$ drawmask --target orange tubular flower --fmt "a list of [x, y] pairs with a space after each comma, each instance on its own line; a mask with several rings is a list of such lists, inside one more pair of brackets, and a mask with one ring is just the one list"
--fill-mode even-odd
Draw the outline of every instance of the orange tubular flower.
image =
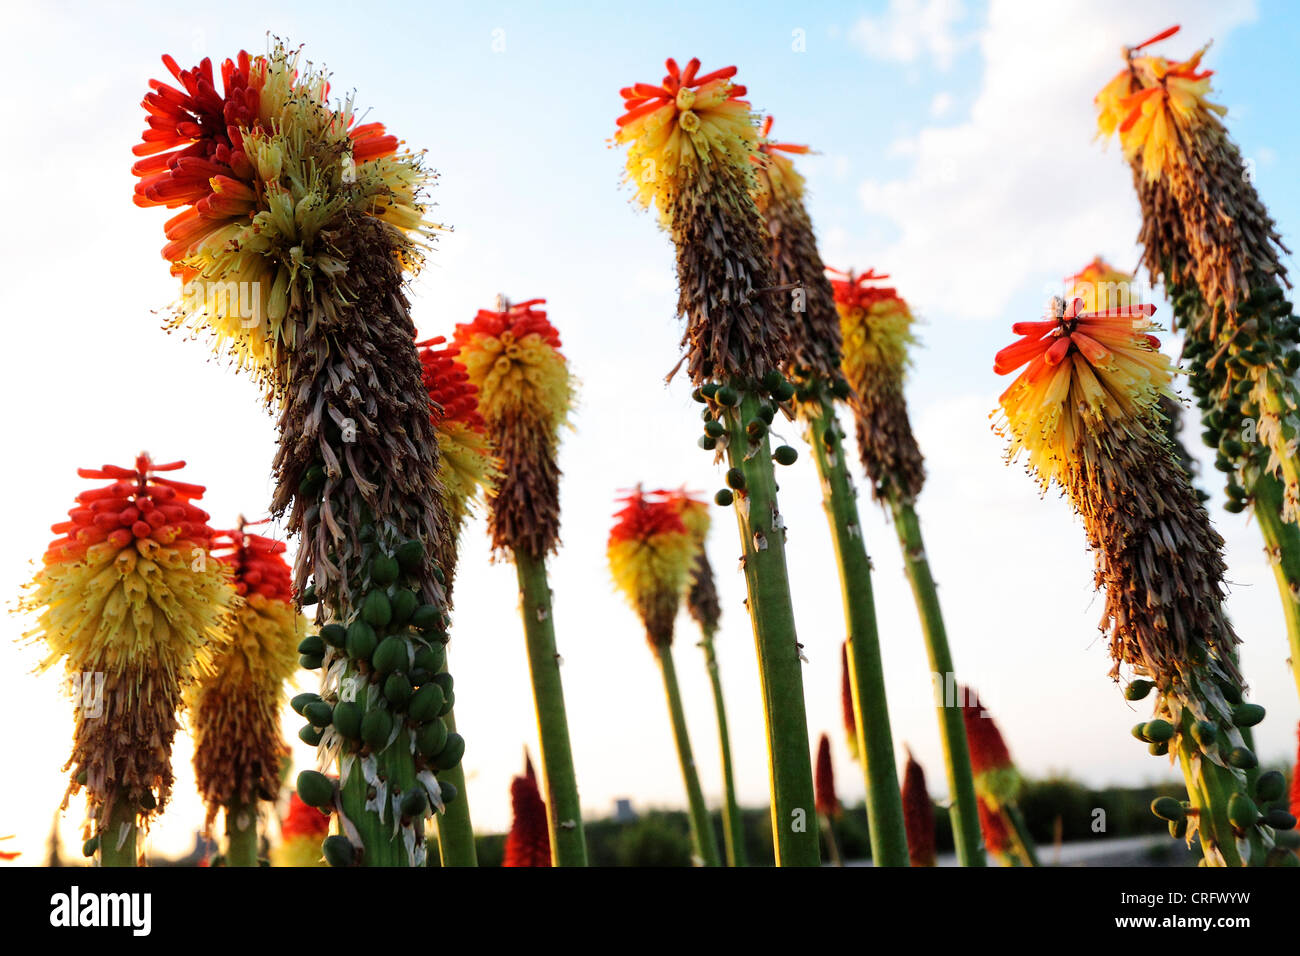
[[525, 773], [514, 778], [511, 785], [512, 823], [506, 840], [503, 867], [550, 867], [552, 863], [545, 802], [541, 796], [531, 760], [525, 754]]
[[1010, 830], [1002, 813], [995, 809], [981, 795], [978, 799], [978, 815], [985, 846], [989, 853], [1006, 862], [1009, 854], [1014, 851], [1014, 843]]
[[928, 791], [923, 769], [908, 750], [906, 763], [901, 791], [910, 862], [913, 867], [932, 867], [937, 865], [934, 810]]
[[322, 843], [330, 829], [330, 815], [303, 802], [296, 792], [291, 792], [287, 811], [281, 822], [280, 832], [281, 840], [270, 848], [270, 860], [274, 867], [323, 867], [327, 865], [322, 854]]
[[[96, 834], [105, 829], [110, 818], [132, 813], [144, 825], [167, 804], [173, 778], [170, 757], [183, 688], [211, 670], [212, 658], [227, 642], [222, 623], [236, 599], [227, 566], [209, 558], [213, 537], [207, 514], [195, 504], [204, 488], [160, 475], [183, 467], [184, 462], [156, 464], [143, 452], [131, 467], [113, 466], [78, 470], [79, 477], [111, 481], [108, 485], [81, 492], [67, 520], [51, 528], [59, 537], [52, 542], [19, 608], [40, 615], [27, 637], [43, 640], [48, 650], [40, 668], [49, 669], [62, 658], [76, 694], [76, 724], [73, 750], [65, 769], [75, 768], [65, 801], [85, 786]], [[104, 838], [115, 842], [125, 837], [115, 832]]]
[[215, 672], [195, 687], [190, 700], [195, 738], [195, 768], [199, 790], [207, 805], [206, 827], [210, 827], [219, 811], [256, 814], [258, 800], [274, 800], [280, 788], [280, 765], [290, 752], [282, 737], [280, 714], [285, 698], [285, 685], [298, 668], [298, 646], [306, 634], [306, 618], [295, 608], [290, 569], [284, 558], [285, 544], [246, 530], [242, 522], [237, 529], [219, 534], [213, 544], [214, 555], [230, 568], [235, 586], [243, 601], [228, 620], [230, 644], [215, 660]]
[[480, 310], [472, 322], [456, 325], [453, 340], [471, 383], [478, 391], [478, 407], [501, 461], [502, 478], [488, 494], [490, 534], [496, 551], [523, 550], [537, 558], [557, 549], [559, 538], [558, 469], [556, 455], [560, 429], [565, 424], [574, 401], [574, 382], [560, 349], [560, 337], [542, 308], [544, 298], [513, 304], [503, 302], [500, 311]]
[[439, 470], [450, 527], [442, 562], [446, 591], [450, 600], [456, 567], [459, 535], [474, 499], [481, 490], [492, 490], [500, 473], [487, 432], [486, 422], [479, 410], [478, 388], [470, 380], [469, 372], [459, 357], [461, 351], [458, 346], [445, 344], [445, 338], [440, 336], [417, 344], [423, 369], [423, 380], [433, 406], [431, 412], [439, 447]]
[[680, 507], [672, 492], [655, 491], [646, 493], [639, 487], [620, 499], [624, 506], [616, 513], [607, 546], [607, 555], [614, 582], [641, 617], [652, 647], [666, 646], [672, 643], [675, 618], [698, 547], [683, 521]]

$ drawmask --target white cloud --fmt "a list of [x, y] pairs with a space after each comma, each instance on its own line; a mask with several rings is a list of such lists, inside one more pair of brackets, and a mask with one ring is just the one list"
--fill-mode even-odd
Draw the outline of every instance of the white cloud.
[[[1095, 140], [1094, 94], [1121, 67], [1118, 49], [1124, 41], [1136, 42], [1168, 23], [1182, 22], [1184, 32], [1161, 48], [1180, 53], [1255, 16], [1250, 4], [1228, 6], [1210, 2], [1169, 2], [1138, 6], [1122, 1], [1030, 5], [995, 0], [977, 42], [984, 58], [983, 80], [967, 120], [956, 125], [930, 126], [891, 145], [889, 155], [914, 157], [908, 174], [894, 180], [864, 180], [858, 194], [867, 212], [890, 220], [897, 228], [896, 239], [885, 249], [830, 250], [834, 261], [872, 261], [889, 269], [924, 308], [984, 319], [999, 314], [1015, 291], [1036, 277], [1065, 275], [1103, 249], [1122, 258], [1133, 246], [1138, 219], [1128, 168], [1114, 147], [1104, 150]], [[915, 4], [893, 4], [890, 17], [900, 23], [919, 19]], [[952, 45], [945, 19], [936, 29], [936, 50]], [[896, 50], [907, 51], [906, 31], [900, 27]]]
[[951, 111], [954, 101], [952, 95], [945, 90], [936, 94], [931, 101], [930, 110], [931, 115], [935, 118], [941, 118]]
[[937, 69], [948, 69], [959, 45], [952, 28], [965, 15], [961, 0], [891, 0], [888, 10], [882, 17], [863, 17], [854, 24], [850, 33], [851, 39], [870, 56], [890, 61], [912, 63], [928, 53]]

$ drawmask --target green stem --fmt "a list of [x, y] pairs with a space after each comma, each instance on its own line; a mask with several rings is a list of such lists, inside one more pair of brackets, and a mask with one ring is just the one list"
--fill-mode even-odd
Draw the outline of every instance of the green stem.
[[831, 865], [842, 868], [844, 864], [839, 848], [832, 820], [829, 816], [822, 815], [821, 820]]
[[982, 847], [972, 766], [954, 669], [936, 585], [928, 563], [918, 517], [912, 504], [895, 495], [889, 500], [907, 574], [917, 607], [932, 673], [942, 686], [935, 686], [937, 715], [939, 719], [947, 780], [953, 808], [951, 816], [955, 844], [961, 866], [984, 866], [985, 856]]
[[729, 464], [743, 475], [745, 489], [737, 495], [735, 508], [743, 550], [742, 559], [761, 682], [768, 747], [774, 853], [777, 866], [818, 866], [820, 862], [808, 729], [803, 691], [801, 650], [797, 638], [785, 557], [784, 529], [780, 524], [775, 491], [775, 475], [766, 434], [751, 447], [745, 425], [758, 417], [760, 401], [738, 381], [731, 384], [743, 397], [739, 410], [727, 409], [724, 417], [730, 433], [726, 451]]
[[876, 866], [910, 866], [910, 862], [888, 708], [871, 581], [871, 565], [865, 546], [854, 491], [833, 406], [825, 400], [808, 418], [810, 440], [823, 488], [823, 503], [830, 526], [837, 559], [844, 612], [848, 629], [848, 659], [860, 759], [866, 786], [866, 804], [873, 860]]
[[521, 596], [521, 608], [538, 725], [540, 756], [545, 786], [553, 864], [557, 866], [587, 866], [587, 850], [572, 756], [552, 615], [551, 596], [544, 559], [517, 550], [514, 555]]
[[1254, 487], [1254, 513], [1265, 541], [1280, 595], [1290, 648], [1292, 674], [1300, 694], [1300, 596], [1300, 527], [1282, 519], [1283, 485], [1278, 479], [1270, 475], [1263, 475]]
[[[450, 783], [456, 790], [458, 795], [437, 818], [440, 858], [443, 867], [476, 867], [478, 862], [462, 760], [454, 769], [440, 772], [440, 783]], [[442, 717], [449, 733], [457, 732], [453, 710]]]
[[688, 799], [690, 826], [696, 854], [705, 867], [719, 867], [720, 863], [713, 826], [703, 795], [693, 757], [671, 651], [671, 645], [663, 644], [654, 648], [660, 663], [676, 748]]
[[718, 729], [724, 788], [723, 816], [725, 849], [728, 867], [747, 867], [748, 863], [744, 834], [743, 818], [737, 802], [727, 720], [719, 669], [715, 652], [713, 630], [703, 630], [700, 645], [704, 652], [713, 692]]
[[[1198, 814], [1198, 833], [1202, 847], [1206, 849], [1218, 848], [1226, 866], [1235, 867], [1246, 865], [1238, 852], [1231, 824], [1227, 817], [1227, 799], [1221, 775], [1227, 772], [1203, 756], [1194, 741], [1190, 731], [1193, 718], [1189, 708], [1184, 708], [1181, 727], [1178, 736], [1178, 757], [1184, 776], [1190, 802]], [[1207, 863], [1213, 858], [1207, 853], [1205, 858]]]
[[1003, 806], [1004, 818], [1010, 826], [1017, 843], [1018, 854], [1024, 865], [1035, 867], [1040, 865], [1036, 852], [1035, 844], [1029, 834], [1026, 822], [1018, 806], [1014, 803]]
[[[369, 867], [407, 867], [411, 865], [401, 829], [394, 833], [393, 809], [387, 804], [377, 811], [366, 809], [370, 789], [362, 770], [359, 755], [339, 793], [345, 816], [355, 827], [364, 847], [363, 865]], [[406, 733], [398, 733], [391, 744], [375, 755], [377, 776], [386, 783], [388, 793], [405, 792], [417, 784], [414, 757]], [[349, 677], [353, 671], [355, 661], [348, 664]]]
[[[100, 831], [100, 866], [105, 867], [136, 867], [138, 862], [137, 839], [138, 834], [137, 815], [133, 805], [120, 793], [111, 809], [106, 829]], [[123, 826], [128, 827], [127, 834], [119, 846], [119, 835]]]
[[245, 804], [235, 801], [225, 808], [226, 829], [227, 837], [226, 865], [230, 867], [255, 867], [259, 865], [258, 856], [259, 842], [258, 825], [258, 810], [256, 802]]

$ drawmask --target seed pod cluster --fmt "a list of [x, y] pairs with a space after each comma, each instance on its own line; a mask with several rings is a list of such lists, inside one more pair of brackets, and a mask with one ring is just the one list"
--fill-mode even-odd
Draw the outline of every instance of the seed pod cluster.
[[[771, 427], [779, 409], [788, 419], [794, 416], [795, 386], [779, 372], [769, 369], [753, 387], [753, 392], [759, 399], [756, 409], [748, 416], [741, 414], [742, 392], [736, 387], [709, 381], [694, 389], [691, 397], [705, 407], [702, 413], [704, 433], [699, 440], [700, 448], [715, 452], [715, 460], [720, 461], [732, 442], [743, 442], [749, 453], [754, 453], [772, 433]], [[731, 506], [739, 495], [743, 499], [746, 481], [742, 468], [732, 467], [726, 474], [726, 487], [717, 492], [713, 500], [720, 506]], [[774, 449], [771, 457], [780, 465], [791, 465], [798, 459], [798, 451], [790, 445], [782, 444]]]
[[[454, 707], [454, 679], [445, 671], [447, 618], [438, 604], [422, 602], [412, 580], [428, 558], [423, 544], [412, 539], [385, 549], [363, 527], [361, 551], [366, 571], [366, 587], [358, 605], [348, 619], [328, 622], [304, 642], [305, 656], [324, 671], [321, 692], [298, 695], [291, 704], [307, 721], [299, 736], [320, 746], [326, 759], [339, 758], [344, 787], [351, 772], [364, 775], [368, 799], [385, 819], [412, 831], [406, 842], [423, 847], [423, 819], [451, 799], [450, 788], [439, 784], [436, 774], [457, 767], [465, 750], [461, 736], [449, 732], [442, 718]], [[414, 780], [388, 780], [374, 758], [394, 746], [414, 751]], [[321, 786], [322, 774], [307, 772], [299, 778], [299, 795], [307, 804], [325, 809], [335, 803], [334, 785]], [[334, 865], [357, 859], [339, 846], [326, 847], [326, 858]]]

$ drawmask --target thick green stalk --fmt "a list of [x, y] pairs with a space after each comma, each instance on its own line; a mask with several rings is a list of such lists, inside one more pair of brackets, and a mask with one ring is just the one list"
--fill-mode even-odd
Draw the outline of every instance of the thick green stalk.
[[[1192, 716], [1190, 710], [1184, 709], [1181, 731], [1178, 736], [1178, 759], [1184, 775], [1190, 802], [1198, 820], [1198, 833], [1202, 846], [1207, 849], [1218, 848], [1227, 866], [1236, 867], [1246, 865], [1238, 852], [1231, 825], [1227, 817], [1227, 798], [1220, 778], [1226, 771], [1203, 757], [1191, 734]], [[1212, 858], [1206, 855], [1207, 862]]]
[[587, 850], [572, 756], [552, 615], [551, 596], [544, 559], [516, 550], [514, 557], [521, 596], [521, 608], [538, 725], [540, 756], [543, 772], [553, 864], [557, 866], [587, 866]]
[[[386, 805], [376, 810], [367, 810], [370, 787], [358, 762], [353, 764], [340, 793], [345, 816], [355, 827], [364, 847], [363, 865], [370, 867], [409, 867], [411, 863], [401, 830], [395, 831], [392, 807]], [[398, 733], [390, 745], [375, 755], [377, 775], [386, 785], [390, 794], [395, 791], [406, 792], [416, 785], [414, 759], [406, 733]], [[350, 673], [355, 665], [351, 662], [348, 668]]]
[[[478, 865], [476, 847], [462, 762], [451, 770], [441, 772], [440, 783], [450, 783], [456, 790], [459, 796], [445, 807], [444, 812], [436, 816], [438, 831], [440, 859], [443, 867], [474, 867]], [[449, 733], [457, 732], [453, 710], [442, 717]]]
[[818, 866], [820, 862], [811, 760], [802, 679], [801, 649], [797, 639], [785, 557], [784, 527], [777, 508], [774, 470], [766, 434], [751, 446], [745, 424], [759, 418], [760, 399], [739, 380], [731, 385], [743, 397], [739, 409], [726, 409], [725, 422], [729, 432], [726, 454], [730, 465], [743, 477], [744, 489], [737, 497], [735, 509], [743, 548], [742, 560], [748, 593], [748, 607], [754, 631], [767, 733], [775, 859], [778, 866]]
[[226, 858], [226, 865], [232, 867], [257, 867], [259, 843], [258, 825], [258, 811], [256, 803], [246, 805], [236, 801], [225, 808], [227, 841]]
[[[107, 827], [99, 832], [100, 846], [100, 866], [105, 867], [136, 867], [138, 859], [137, 841], [138, 831], [136, 809], [119, 794], [109, 816]], [[119, 835], [123, 826], [129, 827], [119, 846]]]
[[1291, 653], [1292, 674], [1300, 694], [1300, 528], [1282, 519], [1283, 488], [1280, 481], [1271, 475], [1265, 475], [1258, 480], [1254, 488], [1254, 513], [1264, 538], [1279, 590]]
[[711, 819], [703, 795], [693, 757], [671, 651], [671, 645], [665, 644], [654, 647], [660, 663], [676, 748], [688, 799], [690, 826], [696, 854], [704, 866], [717, 867], [721, 865]]
[[822, 401], [819, 413], [808, 415], [809, 438], [823, 486], [823, 503], [831, 529], [837, 560], [845, 618], [848, 626], [848, 659], [860, 759], [866, 786], [866, 805], [874, 865], [882, 866], [910, 866], [888, 709], [871, 580], [871, 564], [865, 547], [855, 496], [833, 407], [828, 401]]
[[[982, 848], [972, 766], [954, 669], [936, 586], [928, 563], [918, 517], [912, 504], [894, 495], [889, 501], [907, 573], [917, 607], [932, 673], [943, 684], [935, 689], [947, 780], [953, 807], [951, 818], [956, 849], [962, 866], [985, 866], [985, 855]], [[1032, 858], [1032, 845], [1026, 849]]]
[[710, 630], [703, 630], [700, 645], [704, 652], [713, 692], [718, 730], [724, 789], [723, 817], [725, 850], [728, 867], [748, 867], [748, 861], [744, 835], [743, 820], [736, 798], [733, 766], [731, 757], [729, 733], [720, 676], [714, 646], [714, 633]]

